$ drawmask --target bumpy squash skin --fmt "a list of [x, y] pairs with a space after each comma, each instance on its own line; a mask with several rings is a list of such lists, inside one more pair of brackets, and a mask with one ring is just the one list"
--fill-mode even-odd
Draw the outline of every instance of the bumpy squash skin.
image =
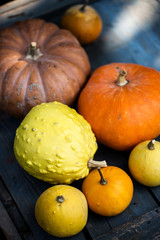
[[[135, 64], [123, 63], [113, 63], [102, 66], [94, 71], [82, 92], [81, 93], [78, 102], [78, 111], [90, 124], [94, 133], [96, 134], [97, 141], [111, 148], [122, 151], [129, 150], [133, 148], [137, 144], [142, 141], [155, 138], [159, 135], [160, 131], [160, 73], [154, 69]], [[121, 70], [125, 70], [127, 73], [126, 79], [128, 80], [128, 84], [121, 86], [117, 86], [116, 81]]]
[[32, 108], [23, 120], [17, 130], [14, 142], [14, 151], [16, 158], [19, 163], [27, 172], [35, 177], [53, 184], [62, 183], [67, 183], [67, 184], [84, 177], [88, 175], [89, 171], [87, 164], [88, 160], [93, 157], [97, 149], [97, 145], [95, 137], [90, 126], [82, 116], [78, 114], [75, 110], [59, 102], [54, 102], [52, 103], [43, 103]]
[[134, 147], [130, 154], [128, 163], [129, 169], [133, 177], [140, 183], [144, 185], [149, 187], [153, 187], [160, 186], [160, 142], [156, 141], [155, 144], [155, 149], [153, 150], [149, 150], [147, 146], [150, 141], [148, 140], [140, 143]]
[[[56, 25], [50, 22], [46, 22], [41, 19], [31, 19], [24, 21], [18, 22], [7, 28], [0, 30], [0, 101], [0, 109], [15, 117], [22, 118], [25, 116], [32, 107], [43, 102], [58, 101], [68, 105], [72, 105], [77, 97], [81, 89], [84, 85], [90, 72], [90, 65], [88, 57], [86, 53], [78, 41], [72, 33], [66, 30], [62, 30]], [[29, 50], [31, 49], [31, 43], [36, 43], [35, 49], [36, 54]]]

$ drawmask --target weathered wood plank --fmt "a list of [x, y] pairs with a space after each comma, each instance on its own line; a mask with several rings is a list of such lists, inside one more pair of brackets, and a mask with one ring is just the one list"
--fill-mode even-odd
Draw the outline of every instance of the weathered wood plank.
[[60, 0], [48, 0], [50, 1], [42, 0], [14, 0], [0, 7], [0, 28], [3, 28], [8, 26], [17, 21], [21, 20], [25, 20], [25, 19], [38, 17], [45, 14], [49, 13], [54, 12], [65, 7], [79, 3], [83, 3], [85, 1], [70, 0], [66, 1], [64, 0], [58, 1]]
[[21, 238], [16, 229], [13, 223], [4, 207], [1, 201], [0, 202], [0, 226], [3, 232], [7, 239], [12, 240], [21, 240]]
[[13, 203], [12, 199], [10, 195], [4, 185], [1, 178], [0, 179], [0, 199], [4, 206], [6, 207], [12, 205]]
[[1, 201], [15, 226], [18, 231], [19, 235], [24, 237], [23, 238], [23, 239], [34, 240], [32, 233], [31, 234], [30, 230], [24, 221], [23, 217], [22, 216], [16, 206], [10, 194], [6, 188], [6, 187], [1, 178], [0, 179], [0, 201]]
[[106, 234], [101, 235], [95, 238], [92, 239], [94, 240], [124, 240], [128, 239], [133, 240], [143, 240], [141, 239], [150, 240], [156, 240], [160, 239], [160, 233], [159, 229], [160, 223], [160, 207], [158, 208], [153, 210], [135, 219], [131, 222], [129, 222], [126, 224], [122, 225], [111, 231]]
[[24, 220], [21, 215], [19, 211], [15, 205], [13, 200], [10, 195], [3, 182], [2, 181], [1, 177], [0, 179], [0, 199], [2, 203], [6, 209], [9, 215], [17, 229], [19, 233], [25, 233], [25, 234], [30, 231], [29, 230], [24, 221]]
[[160, 206], [160, 187], [153, 187], [155, 188], [151, 188], [150, 190], [154, 196], [155, 199]]
[[89, 214], [88, 221], [86, 226], [88, 231], [92, 238], [93, 238], [107, 232], [111, 230], [111, 228], [107, 220], [108, 219], [95, 213], [89, 210]]

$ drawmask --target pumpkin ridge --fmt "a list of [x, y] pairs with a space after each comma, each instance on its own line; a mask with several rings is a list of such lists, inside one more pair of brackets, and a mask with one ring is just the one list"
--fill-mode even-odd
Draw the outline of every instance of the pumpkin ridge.
[[45, 103], [47, 101], [47, 97], [46, 94], [44, 81], [42, 77], [41, 78], [40, 69], [39, 67], [38, 69], [38, 65], [36, 65], [37, 73], [42, 84], [44, 96], [45, 98]]
[[[13, 64], [9, 69], [8, 68], [5, 74], [4, 81], [3, 80], [1, 88], [2, 90], [2, 99], [6, 97], [4, 96], [3, 98], [3, 96], [5, 93], [5, 82], [6, 84], [5, 79], [6, 78], [8, 73], [10, 73], [8, 72], [12, 70], [11, 69], [15, 67], [16, 68], [17, 63]], [[16, 77], [14, 81], [15, 82], [11, 81], [13, 82], [12, 87], [10, 90], [10, 94], [6, 96], [8, 97], [7, 98], [11, 95], [12, 91], [13, 88], [15, 84], [17, 79], [21, 74], [25, 68], [27, 64], [27, 62], [22, 69], [21, 68], [20, 72], [18, 72]]]
[[[83, 49], [81, 49], [79, 45], [75, 44], [71, 44], [70, 42], [70, 46], [65, 43], [61, 44], [63, 45], [58, 44], [55, 46], [50, 48], [49, 50], [51, 51], [52, 49], [56, 51], [57, 49], [56, 48], [62, 47], [68, 50], [69, 54], [71, 52], [77, 52], [82, 56], [86, 57], [86, 54]], [[46, 54], [48, 51], [47, 49]], [[72, 50], [69, 49], [70, 47], [71, 49]]]
[[74, 47], [74, 46], [79, 49], [79, 45], [75, 43], [73, 45], [73, 42], [69, 41], [65, 41], [65, 40], [59, 43], [56, 43], [49, 47], [50, 48], [45, 48], [47, 49], [46, 52], [50, 51], [52, 48], [61, 47], [71, 47], [69, 46]]
[[[65, 61], [73, 64], [75, 68], [76, 68], [84, 75], [83, 71], [82, 70], [79, 66], [72, 62], [63, 58], [64, 57], [61, 57], [62, 63], [57, 62], [55, 59], [47, 59], [49, 58], [45, 59], [45, 61], [50, 63], [50, 62], [54, 64], [55, 63], [60, 69], [61, 67], [61, 70], [65, 73], [67, 73], [65, 74], [69, 77], [67, 78], [74, 81], [74, 78], [71, 78], [69, 75], [68, 71], [72, 72], [70, 71], [72, 71], [72, 69], [70, 70], [69, 68], [66, 70], [62, 67], [63, 63], [66, 67], [67, 65], [65, 62]], [[78, 80], [77, 82], [80, 88], [81, 84], [82, 85], [80, 80], [78, 77], [77, 81]]]
[[[13, 28], [16, 32], [20, 38], [22, 38], [25, 43], [28, 44], [28, 42], [25, 37], [21, 32], [19, 28], [20, 27], [15, 24], [12, 25]], [[24, 26], [25, 26], [25, 25], [24, 24]]]
[[87, 70], [83, 68], [82, 68], [74, 61], [66, 57], [59, 55], [53, 55], [55, 56], [51, 55], [47, 55], [47, 58], [45, 60], [49, 62], [50, 62], [51, 59], [51, 62], [55, 60], [56, 61], [54, 58], [60, 59], [59, 58], [63, 60], [61, 61], [65, 61], [70, 63], [74, 65], [79, 69], [80, 69], [80, 71], [84, 73], [85, 76], [85, 74], [89, 75], [89, 71], [87, 68]]
[[[12, 43], [14, 46], [15, 48], [15, 44], [17, 46], [15, 50], [18, 51], [19, 51], [20, 43], [17, 43], [17, 42], [14, 37], [13, 37], [11, 33], [9, 33], [9, 30], [5, 36], [5, 33], [3, 37], [3, 33], [4, 32], [0, 31], [0, 40], [1, 46], [0, 48], [3, 49], [3, 48], [12, 49], [10, 45]], [[21, 43], [21, 40], [20, 36], [18, 36], [15, 34], [14, 36], [18, 37], [18, 38]]]
[[[35, 19], [30, 20], [32, 19], [30, 19], [26, 20], [25, 26], [29, 36], [29, 44], [32, 42], [38, 42], [39, 32], [41, 32], [42, 28], [41, 30], [41, 26], [46, 22], [44, 20], [37, 18]], [[34, 33], [34, 36], [32, 36], [32, 32], [36, 29], [36, 31], [38, 26], [38, 32]], [[36, 25], [34, 26], [36, 26], [34, 30], [34, 27], [32, 30], [32, 26]], [[32, 24], [29, 23], [32, 21]], [[40, 21], [40, 25], [39, 23]], [[23, 25], [24, 27], [24, 24]]]
[[59, 33], [60, 29], [58, 27], [57, 30], [56, 30], [50, 35], [51, 36], [46, 39], [46, 40], [43, 44], [44, 47], [45, 45], [47, 50], [47, 43], [51, 40], [52, 36], [53, 38], [55, 34], [56, 35], [58, 31]]
[[[2, 67], [4, 66], [10, 62], [14, 62], [13, 61], [12, 59], [8, 60], [9, 59], [5, 60], [8, 62], [4, 62], [2, 63], [4, 64], [0, 63], [0, 68], [4, 68]], [[14, 60], [15, 61], [10, 67], [9, 69], [8, 67], [6, 72], [15, 64], [17, 64], [17, 62], [18, 61]], [[5, 74], [5, 73], [4, 72], [4, 74]]]
[[[60, 79], [56, 82], [59, 84], [59, 88], [58, 88], [60, 92], [61, 98], [64, 103], [68, 103], [65, 100], [64, 94], [62, 94], [63, 90], [62, 86], [66, 86], [67, 89], [64, 91], [66, 91], [65, 95], [68, 92], [70, 95], [70, 99], [75, 99], [77, 96], [78, 92], [80, 89], [80, 85], [78, 81], [76, 81], [78, 87], [77, 87], [73, 89], [73, 85], [67, 83], [70, 82], [71, 84], [71, 80], [74, 81], [74, 79], [69, 76], [66, 71], [64, 71], [62, 67], [59, 66], [57, 69], [59, 73], [58, 76], [60, 75], [61, 77], [61, 73], [65, 76], [61, 78], [58, 78]], [[55, 78], [57, 78], [57, 74], [55, 74]], [[64, 82], [61, 82], [62, 81]]]
[[[43, 96], [45, 100], [42, 100], [42, 98], [39, 98], [40, 99], [40, 103], [46, 101], [46, 92], [44, 88], [44, 84], [38, 69], [37, 64], [31, 65], [33, 64], [28, 64], [30, 68], [29, 72], [31, 73], [28, 76], [28, 78], [26, 88], [25, 103], [26, 106], [28, 105], [27, 100], [30, 100], [31, 98], [27, 93], [31, 90], [33, 89], [31, 88], [35, 86], [37, 87], [38, 85], [38, 88], [40, 91], [41, 96]], [[41, 84], [38, 84], [34, 82], [34, 83], [31, 84], [33, 85], [29, 85], [31, 79], [30, 79], [32, 75], [32, 72], [33, 74], [35, 70], [36, 74], [36, 78], [38, 75], [39, 80]], [[38, 98], [37, 97], [38, 96], [32, 96], [32, 100], [33, 98], [34, 100], [34, 97]], [[27, 107], [26, 108], [26, 109], [28, 113]], [[36, 105], [34, 104], [33, 104], [34, 106]]]
[[[61, 89], [61, 85], [59, 81], [53, 82], [55, 81], [51, 81], [52, 83], [53, 85], [54, 83], [54, 87], [55, 85], [56, 87], [58, 82], [59, 86], [57, 90], [58, 90], [58, 95], [57, 93], [58, 97], [58, 99], [60, 95], [61, 102], [62, 101], [66, 102], [64, 100], [63, 91]], [[43, 78], [41, 77], [42, 75], [42, 70], [43, 72], [45, 71], [41, 69], [43, 68], [39, 68], [39, 73], [41, 78], [42, 80]], [[45, 85], [43, 79], [42, 81], [44, 90], [46, 89], [45, 87], [46, 83]], [[53, 76], [52, 74], [52, 79], [55, 78], [56, 80], [56, 77], [55, 72]], [[48, 64], [45, 65], [48, 66]], [[45, 100], [48, 101], [48, 99]], [[53, 96], [52, 99], [53, 101]], [[45, 92], [46, 94], [46, 91]]]
[[[87, 61], [84, 69], [84, 67], [80, 67], [80, 63], [79, 63], [73, 60], [76, 60], [74, 59], [69, 59], [69, 57], [65, 56], [63, 56], [63, 59], [65, 59], [67, 61], [72, 63], [73, 64], [74, 64], [80, 68], [80, 69], [84, 74], [85, 75], [89, 75], [90, 71], [90, 67], [89, 64], [87, 68], [87, 65], [88, 64]], [[59, 56], [58, 54], [56, 55], [47, 55], [48, 58], [62, 58], [62, 57], [59, 53]], [[85, 61], [84, 58], [83, 61]], [[83, 55], [82, 56], [83, 58]]]
[[[17, 48], [12, 46], [5, 46], [0, 49], [5, 49], [13, 51], [13, 50], [17, 52], [22, 53], [19, 51], [21, 50]], [[11, 59], [11, 61], [12, 61], [12, 60]]]
[[[46, 50], [47, 48], [47, 43], [51, 41], [52, 43], [53, 41], [53, 45], [52, 46], [56, 45], [58, 43], [54, 43], [55, 38], [59, 37], [58, 42], [59, 44], [61, 39], [62, 42], [64, 42], [66, 41], [66, 35], [65, 35], [67, 32], [67, 41], [71, 42], [72, 44], [74, 40], [74, 44], [76, 44], [80, 47], [81, 47], [79, 42], [78, 42], [77, 38], [68, 31], [63, 29], [59, 29], [58, 27], [57, 31], [52, 34], [46, 41], [43, 45], [43, 46], [46, 45]], [[59, 36], [56, 35], [60, 34], [59, 35]]]
[[[24, 97], [24, 101], [23, 102], [26, 107], [27, 95], [27, 89], [29, 81], [31, 75], [31, 71], [32, 70], [28, 71], [28, 75], [26, 79], [25, 90]], [[26, 112], [26, 108], [23, 109], [23, 113], [25, 116]], [[31, 67], [32, 67], [32, 65], [28, 63], [28, 66]]]
[[[66, 81], [63, 77], [63, 84], [70, 88], [70, 96], [72, 95], [72, 91], [74, 96], [73, 86], [67, 84], [67, 81], [70, 81], [71, 83], [71, 79], [73, 81], [75, 80], [69, 77], [67, 72], [63, 70], [63, 68], [59, 66], [60, 71], [65, 75], [66, 75]], [[78, 86], [78, 89], [80, 89], [80, 86]], [[63, 98], [62, 90], [61, 92]], [[63, 99], [64, 102], [64, 99], [62, 98]]]
[[[25, 38], [21, 35], [18, 29], [15, 25], [14, 23], [13, 25], [12, 25], [7, 29], [3, 36], [3, 29], [0, 30], [0, 39], [4, 39], [9, 38], [9, 43], [10, 41], [16, 43], [17, 43], [15, 39], [17, 36], [20, 40], [23, 39], [23, 42], [27, 43]], [[5, 45], [9, 45], [8, 43]], [[15, 38], [13, 37], [14, 35], [15, 37]], [[7, 31], [7, 35], [6, 33]]]
[[47, 23], [44, 21], [43, 20], [41, 26], [40, 24], [40, 29], [38, 35], [37, 34], [37, 39], [35, 40], [34, 41], [38, 43], [39, 38], [43, 30], [43, 26]]

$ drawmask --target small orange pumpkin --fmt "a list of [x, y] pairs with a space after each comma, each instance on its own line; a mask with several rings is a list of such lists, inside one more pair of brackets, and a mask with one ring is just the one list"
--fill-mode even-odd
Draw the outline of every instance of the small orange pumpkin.
[[129, 205], [132, 199], [133, 193], [133, 184], [131, 179], [127, 173], [120, 168], [113, 166], [109, 166], [99, 169], [95, 169], [92, 171], [90, 173], [85, 179], [82, 184], [82, 191], [86, 197], [90, 209], [94, 212], [100, 215], [107, 216], [114, 216], [119, 214], [125, 210]]
[[95, 70], [84, 89], [81, 92], [78, 102], [78, 111], [90, 124], [96, 136], [97, 141], [111, 148], [118, 150], [130, 150], [137, 144], [145, 140], [156, 138], [160, 132], [160, 74], [157, 70], [136, 64], [126, 63], [112, 63], [107, 65], [102, 66]]
[[84, 5], [80, 4], [73, 6], [66, 10], [64, 14], [61, 19], [61, 27], [66, 29], [70, 31], [77, 37], [81, 44], [88, 44], [94, 41], [98, 38], [101, 33], [102, 29], [102, 21], [100, 16], [96, 10], [92, 7], [87, 5], [87, 0]]

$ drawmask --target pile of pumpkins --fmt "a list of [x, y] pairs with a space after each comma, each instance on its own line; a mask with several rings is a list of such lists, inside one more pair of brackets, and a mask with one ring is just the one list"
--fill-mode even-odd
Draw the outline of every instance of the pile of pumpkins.
[[[105, 216], [114, 216], [124, 211], [129, 205], [133, 196], [133, 183], [129, 175], [123, 170], [115, 166], [107, 166], [106, 161], [95, 161], [94, 156], [100, 143], [119, 151], [131, 151], [128, 164], [131, 175], [141, 184], [152, 187], [160, 185], [160, 143], [154, 139], [160, 134], [160, 74], [157, 70], [136, 64], [128, 63], [111, 63], [100, 67], [91, 74], [91, 66], [87, 55], [81, 44], [91, 43], [100, 35], [102, 28], [102, 22], [100, 17], [94, 9], [88, 6], [79, 5], [68, 10], [63, 17], [61, 23], [62, 29], [55, 24], [46, 22], [41, 19], [33, 19], [16, 23], [9, 27], [0, 31], [0, 105], [2, 110], [22, 120], [16, 132], [14, 143], [14, 153], [18, 162], [30, 175], [54, 185], [41, 194], [35, 206], [35, 214], [38, 224], [51, 235], [59, 237], [65, 237], [74, 235], [81, 231], [86, 224], [88, 215], [88, 207], [96, 213]], [[82, 191], [70, 185], [74, 180], [84, 179], [82, 186]], [[77, 111], [71, 107], [77, 99]], [[83, 26], [87, 26], [87, 37]]]

